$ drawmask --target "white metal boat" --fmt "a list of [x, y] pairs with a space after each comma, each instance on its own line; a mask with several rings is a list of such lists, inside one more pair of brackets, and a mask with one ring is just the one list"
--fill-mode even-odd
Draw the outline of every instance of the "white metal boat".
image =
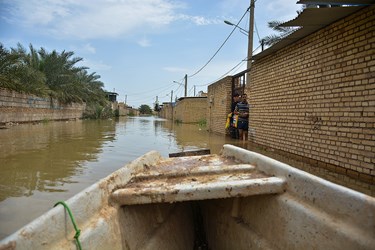
[[375, 249], [375, 198], [332, 183], [257, 153], [230, 145], [225, 145], [220, 155], [187, 156], [174, 158], [162, 158], [159, 153], [153, 151], [132, 162], [66, 201], [81, 232], [77, 233], [65, 208], [59, 205], [0, 242], [0, 249], [77, 249], [77, 242], [74, 236], [78, 239], [83, 249]]

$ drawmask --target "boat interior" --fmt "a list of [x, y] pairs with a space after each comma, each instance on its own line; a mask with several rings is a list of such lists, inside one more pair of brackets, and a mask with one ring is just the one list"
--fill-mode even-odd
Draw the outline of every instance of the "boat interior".
[[[260, 154], [230, 145], [225, 145], [220, 155], [187, 156], [172, 158], [163, 158], [159, 153], [152, 151], [132, 162], [71, 198], [66, 202], [75, 215], [76, 222], [80, 230], [78, 235], [83, 249], [255, 249], [375, 249], [375, 198], [332, 183]], [[77, 233], [71, 222], [67, 212], [62, 206], [57, 206], [39, 218], [0, 242], [0, 250], [11, 249], [77, 249]]]

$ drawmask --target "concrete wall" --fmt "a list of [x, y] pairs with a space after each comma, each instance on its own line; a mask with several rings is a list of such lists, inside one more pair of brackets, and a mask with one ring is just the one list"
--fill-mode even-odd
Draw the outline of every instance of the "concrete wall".
[[231, 76], [228, 76], [215, 83], [208, 86], [208, 95], [207, 124], [208, 130], [211, 132], [225, 134], [225, 126], [227, 115], [230, 111], [231, 104], [232, 78]]
[[203, 120], [206, 120], [207, 108], [207, 97], [184, 97], [179, 100], [176, 104], [176, 105], [174, 109], [174, 115], [173, 119], [176, 120], [180, 121], [184, 123], [197, 123]]
[[133, 107], [128, 106], [122, 102], [116, 103], [118, 102], [115, 102], [116, 106], [117, 107], [113, 107], [113, 109], [118, 109], [119, 111], [119, 116], [125, 116], [130, 115], [139, 116], [139, 110], [137, 109], [131, 108]]
[[160, 112], [159, 115], [162, 118], [170, 120], [173, 120], [174, 107], [175, 103], [170, 103], [170, 102], [168, 103], [163, 103], [163, 107]]
[[254, 133], [252, 139], [255, 143], [283, 151], [292, 155], [299, 155], [315, 161], [315, 164], [358, 178], [374, 182], [375, 177], [375, 11], [375, 7], [369, 7], [329, 26], [276, 53], [258, 60], [253, 63], [251, 72], [252, 78], [247, 90], [251, 109], [249, 126]]
[[71, 103], [73, 104], [61, 104], [56, 100], [48, 98], [44, 98], [33, 95], [18, 93], [14, 91], [10, 91], [5, 89], [0, 89], [0, 123], [19, 122], [30, 122], [48, 120], [64, 120], [81, 118], [85, 109], [85, 104]]

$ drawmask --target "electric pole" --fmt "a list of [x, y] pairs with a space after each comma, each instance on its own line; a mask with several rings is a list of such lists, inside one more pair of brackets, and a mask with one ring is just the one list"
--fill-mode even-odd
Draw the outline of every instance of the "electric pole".
[[187, 97], [187, 75], [186, 73], [184, 79], [185, 77], [185, 95], [183, 96]]
[[172, 104], [173, 96], [173, 90], [171, 90], [171, 101], [170, 101]]
[[248, 43], [248, 47], [247, 66], [247, 71], [248, 69], [247, 76], [247, 84], [250, 84], [250, 72], [252, 60], [253, 42], [254, 24], [254, 16], [255, 0], [250, 0], [250, 5], [249, 9], [250, 13], [249, 18], [249, 28]]

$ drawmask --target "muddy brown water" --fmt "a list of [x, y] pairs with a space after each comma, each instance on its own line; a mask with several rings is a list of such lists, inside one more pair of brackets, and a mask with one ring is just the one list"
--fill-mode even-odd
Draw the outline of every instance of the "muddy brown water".
[[[4, 238], [52, 208], [57, 201], [66, 200], [102, 178], [122, 167], [127, 163], [152, 150], [158, 150], [165, 158], [170, 153], [207, 148], [213, 153], [219, 153], [223, 144], [227, 143], [247, 148], [248, 144], [220, 135], [208, 133], [205, 128], [194, 124], [179, 124], [153, 117], [122, 117], [117, 120], [87, 121], [52, 122], [36, 124], [23, 124], [0, 130], [0, 239]], [[354, 190], [374, 192], [368, 186], [360, 185], [354, 185]], [[343, 183], [353, 187], [353, 181], [343, 179]], [[260, 150], [249, 148], [262, 153]], [[272, 157], [269, 152], [264, 152]], [[329, 174], [326, 179], [331, 178]]]

